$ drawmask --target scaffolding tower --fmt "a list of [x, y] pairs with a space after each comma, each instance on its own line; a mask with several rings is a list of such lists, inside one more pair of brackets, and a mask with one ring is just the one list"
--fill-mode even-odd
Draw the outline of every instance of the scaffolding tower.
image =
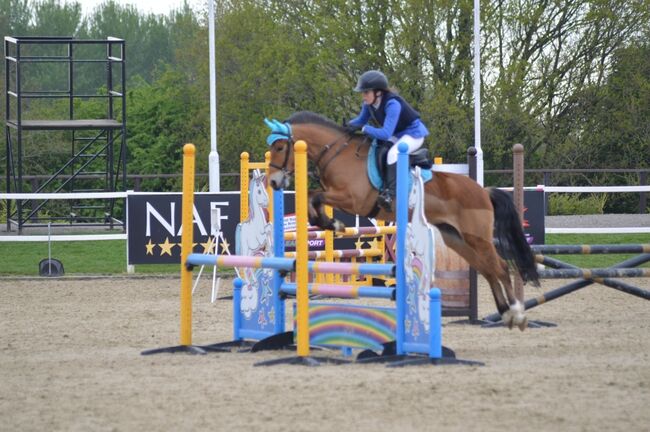
[[[124, 226], [124, 205], [120, 209], [122, 220], [116, 218], [116, 198], [102, 198], [98, 192], [126, 191], [126, 101], [125, 40], [113, 37], [97, 40], [83, 40], [70, 37], [8, 37], [4, 37], [5, 72], [6, 193], [77, 193], [81, 199], [67, 200], [62, 206], [60, 200], [38, 199], [7, 201], [7, 230], [59, 225]], [[39, 154], [40, 150], [48, 151], [48, 147], [39, 143], [48, 143], [53, 154], [48, 166], [48, 155]], [[29, 174], [48, 174], [44, 182], [34, 182], [37, 176]], [[40, 164], [31, 163], [34, 158], [39, 158]], [[31, 118], [42, 114], [48, 118]], [[34, 172], [35, 164], [41, 172]]]

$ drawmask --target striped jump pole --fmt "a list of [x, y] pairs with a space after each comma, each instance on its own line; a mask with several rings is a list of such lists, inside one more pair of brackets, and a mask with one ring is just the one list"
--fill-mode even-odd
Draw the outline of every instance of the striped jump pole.
[[[387, 287], [375, 286], [342, 285], [336, 284], [324, 284], [314, 283], [308, 285], [309, 294], [340, 298], [376, 298], [395, 299], [395, 289]], [[284, 283], [281, 288], [281, 292], [290, 295], [296, 295], [296, 283]]]
[[[328, 255], [331, 255], [332, 259], [337, 258], [358, 258], [379, 257], [383, 255], [383, 252], [379, 249], [370, 248], [368, 249], [340, 249], [328, 251], [326, 250], [309, 250], [309, 260], [324, 260], [328, 261]], [[285, 252], [285, 257], [290, 258], [295, 257], [295, 252]]]
[[532, 245], [531, 248], [535, 254], [547, 254], [551, 255], [570, 254], [579, 254], [583, 255], [596, 254], [614, 254], [635, 253], [639, 254], [646, 253], [650, 253], [650, 244], [605, 244], [601, 245]]
[[597, 268], [593, 269], [571, 268], [565, 268], [561, 269], [541, 270], [538, 271], [540, 278], [564, 279], [575, 278], [591, 279], [616, 277], [633, 278], [637, 278], [650, 277], [650, 268], [622, 268], [618, 269], [610, 268]]
[[291, 271], [295, 270], [295, 260], [290, 258], [266, 257], [245, 256], [233, 255], [215, 255], [191, 253], [186, 260], [187, 266], [202, 265], [211, 265], [219, 267], [223, 267], [268, 268], [276, 270]]
[[[578, 271], [581, 279], [529, 299], [524, 302], [525, 311], [593, 284], [598, 283], [650, 301], [650, 292], [642, 289], [608, 277], [597, 277], [592, 274], [592, 278], [583, 278], [582, 269], [567, 263], [544, 256], [536, 255], [536, 261], [558, 269], [553, 271], [566, 270]], [[592, 248], [589, 253], [604, 253], [605, 247], [618, 246], [617, 249], [626, 251], [621, 253], [626, 253], [630, 250], [629, 245], [593, 245], [589, 247], [570, 245], [539, 245], [533, 246], [534, 250], [547, 252], [554, 251], [565, 251], [560, 253], [578, 253], [577, 248], [588, 250]], [[632, 268], [650, 261], [650, 254], [641, 254], [604, 269], [612, 271], [637, 270], [649, 270]], [[487, 321], [495, 322], [501, 319], [497, 312], [483, 318]], [[552, 270], [544, 270], [549, 272]]]
[[309, 261], [308, 264], [309, 271], [313, 273], [327, 273], [351, 275], [365, 275], [388, 276], [395, 276], [397, 265], [393, 264], [363, 263], [331, 262], [327, 262]]
[[[379, 226], [377, 227], [346, 227], [344, 231], [333, 233], [334, 238], [353, 238], [363, 236], [373, 237], [376, 236], [396, 233], [396, 226]], [[329, 233], [328, 231], [315, 230], [315, 231], [308, 231], [308, 239], [325, 239]], [[297, 232], [288, 232], [284, 235], [285, 240], [296, 240]]]

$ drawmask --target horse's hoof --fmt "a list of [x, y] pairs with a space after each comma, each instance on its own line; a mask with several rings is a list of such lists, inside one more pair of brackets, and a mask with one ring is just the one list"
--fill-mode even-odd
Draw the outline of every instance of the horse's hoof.
[[503, 313], [502, 317], [503, 323], [507, 325], [509, 329], [513, 329], [515, 325], [522, 331], [527, 325], [527, 318], [524, 312], [524, 307], [522, 303], [517, 300], [514, 304], [510, 305], [509, 309]]
[[511, 310], [508, 310], [502, 314], [502, 320], [503, 324], [507, 326], [510, 329], [514, 328], [513, 327], [514, 322], [514, 318]]
[[521, 321], [518, 325], [518, 327], [520, 331], [524, 331], [527, 327], [528, 319], [529, 318], [525, 317], [524, 316], [523, 321]]
[[332, 224], [336, 232], [344, 232], [346, 227], [344, 223], [338, 220], [334, 220]]

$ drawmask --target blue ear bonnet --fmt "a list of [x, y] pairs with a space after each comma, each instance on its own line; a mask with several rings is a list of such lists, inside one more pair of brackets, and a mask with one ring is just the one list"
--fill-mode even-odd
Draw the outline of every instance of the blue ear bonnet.
[[264, 121], [267, 126], [271, 131], [266, 140], [267, 145], [271, 146], [275, 141], [282, 139], [289, 139], [292, 133], [290, 125], [287, 123], [282, 123], [275, 119], [269, 120], [265, 118]]

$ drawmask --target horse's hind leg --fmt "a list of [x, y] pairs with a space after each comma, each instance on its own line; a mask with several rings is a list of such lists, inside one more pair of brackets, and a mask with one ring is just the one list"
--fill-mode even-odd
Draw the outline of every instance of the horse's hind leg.
[[466, 235], [463, 240], [459, 236], [442, 233], [446, 244], [458, 253], [478, 272], [484, 276], [490, 286], [498, 311], [502, 317], [504, 323], [511, 329], [515, 324], [523, 331], [527, 323], [522, 304], [516, 300], [510, 279], [507, 264], [497, 253], [492, 243], [471, 235]]
[[501, 267], [503, 270], [500, 274], [499, 278], [503, 287], [508, 300], [509, 310], [501, 314], [503, 322], [511, 328], [516, 324], [522, 332], [527, 326], [528, 320], [524, 313], [525, 311], [524, 305], [517, 299], [514, 292], [514, 288], [511, 282], [511, 278], [509, 273], [508, 264], [495, 252], [496, 258], [500, 263]]
[[495, 259], [499, 264], [500, 271], [498, 272], [498, 276], [508, 301], [509, 307], [505, 313], [501, 313], [502, 321], [511, 329], [515, 324], [522, 332], [527, 326], [528, 319], [525, 315], [524, 305], [515, 297], [508, 266], [506, 262], [494, 251]]

